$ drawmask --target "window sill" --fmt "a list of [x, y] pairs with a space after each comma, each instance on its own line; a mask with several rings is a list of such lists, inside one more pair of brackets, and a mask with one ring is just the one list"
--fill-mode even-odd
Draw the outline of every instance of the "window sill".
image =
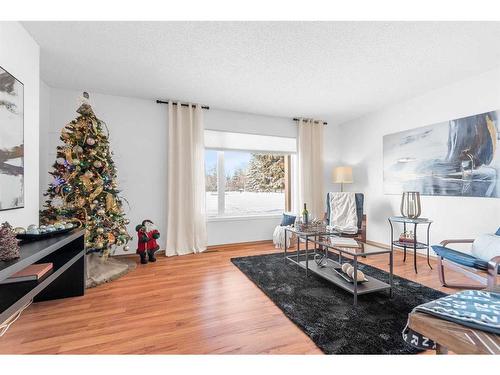
[[236, 221], [242, 221], [257, 220], [276, 219], [280, 219], [282, 216], [282, 214], [273, 214], [269, 215], [263, 215], [235, 216], [226, 216], [212, 217], [208, 217], [206, 221], [209, 222], [215, 222]]

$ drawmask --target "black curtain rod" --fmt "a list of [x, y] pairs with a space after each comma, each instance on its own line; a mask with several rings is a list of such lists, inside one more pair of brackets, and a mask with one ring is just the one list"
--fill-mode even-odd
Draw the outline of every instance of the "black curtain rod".
[[[298, 118], [293, 118], [293, 121], [300, 121], [300, 119]], [[323, 125], [327, 125], [328, 124], [327, 122], [323, 122]], [[321, 121], [312, 121], [315, 123], [319, 123]]]
[[[170, 102], [168, 101], [156, 100], [156, 103], [159, 104], [167, 104]], [[202, 109], [210, 110], [209, 106], [201, 106]], [[190, 105], [185, 103], [180, 103], [181, 106], [189, 107], [188, 106]], [[178, 105], [179, 103], [175, 102], [172, 102], [173, 105]], [[195, 107], [194, 103], [192, 106]]]

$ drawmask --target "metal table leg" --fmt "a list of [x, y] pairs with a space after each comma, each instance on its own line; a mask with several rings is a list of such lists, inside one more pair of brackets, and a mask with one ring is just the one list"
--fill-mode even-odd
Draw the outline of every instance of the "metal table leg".
[[284, 241], [284, 263], [286, 266], [287, 260], [287, 234], [288, 230], [285, 228], [284, 232], [285, 236]]
[[305, 252], [306, 258], [306, 278], [308, 275], [308, 250], [309, 238], [310, 237], [306, 236]]
[[417, 248], [417, 225], [415, 222], [414, 227], [414, 265], [415, 273], [418, 273], [417, 268], [417, 262], [416, 258]]
[[427, 263], [430, 268], [433, 269], [430, 263], [429, 253], [430, 243], [430, 227], [431, 223], [429, 223], [427, 229]]
[[393, 251], [391, 247], [391, 251], [389, 255], [389, 259], [390, 269], [389, 276], [390, 292], [390, 296], [392, 299], [393, 293]]
[[[407, 249], [405, 244], [404, 246], [404, 257], [403, 262], [407, 261], [406, 260], [406, 255]], [[404, 233], [406, 233], [406, 223], [403, 223], [404, 229]]]
[[354, 306], [357, 306], [357, 284], [357, 274], [358, 268], [357, 257], [355, 254], [353, 263], [354, 271], [353, 276], [354, 296]]
[[299, 270], [299, 260], [300, 244], [300, 237], [301, 236], [297, 235], [297, 248], [296, 263], [297, 261], [296, 267], [297, 265], [297, 270]]

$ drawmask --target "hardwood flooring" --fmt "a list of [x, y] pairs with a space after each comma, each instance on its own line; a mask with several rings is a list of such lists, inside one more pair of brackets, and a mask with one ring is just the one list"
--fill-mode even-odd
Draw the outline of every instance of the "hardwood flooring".
[[[138, 265], [137, 269], [120, 279], [87, 291], [85, 296], [33, 304], [0, 340], [0, 354], [148, 354], [159, 353], [182, 354], [224, 353], [245, 354], [320, 354], [321, 352], [305, 334], [283, 315], [281, 311], [242, 273], [230, 262], [230, 258], [276, 252], [271, 242], [214, 247], [207, 253], [167, 258], [159, 256], [157, 262], [146, 265]], [[440, 287], [436, 270], [431, 271], [427, 266], [424, 258], [419, 258], [419, 275], [414, 274], [412, 254], [407, 257], [406, 263], [402, 263], [402, 253], [396, 252], [394, 273], [434, 288], [449, 292], [453, 290]], [[362, 261], [382, 269], [387, 269], [387, 256], [372, 256]], [[464, 276], [449, 272], [450, 281], [465, 281]]]

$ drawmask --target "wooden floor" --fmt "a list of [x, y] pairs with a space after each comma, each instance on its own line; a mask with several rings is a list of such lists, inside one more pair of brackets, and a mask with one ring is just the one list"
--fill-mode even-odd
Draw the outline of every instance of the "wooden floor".
[[[106, 353], [120, 354], [131, 353], [166, 353], [179, 354], [222, 353], [257, 354], [261, 353], [316, 354], [322, 353], [309, 338], [298, 328], [242, 273], [230, 262], [230, 258], [276, 252], [271, 242], [224, 247], [202, 254], [168, 258], [159, 255], [157, 263], [145, 265], [138, 265], [137, 269], [120, 279], [87, 291], [86, 296], [34, 304], [25, 311], [22, 316], [0, 340], [0, 354], [35, 353], [73, 353], [97, 354]], [[446, 291], [452, 291], [440, 287], [436, 271], [431, 271], [427, 266], [424, 258], [419, 258], [419, 275], [414, 274], [412, 255], [403, 264], [401, 252], [395, 254], [395, 273], [428, 286]], [[387, 270], [387, 255], [370, 257], [362, 261]], [[455, 274], [449, 281], [465, 281], [462, 276]]]

